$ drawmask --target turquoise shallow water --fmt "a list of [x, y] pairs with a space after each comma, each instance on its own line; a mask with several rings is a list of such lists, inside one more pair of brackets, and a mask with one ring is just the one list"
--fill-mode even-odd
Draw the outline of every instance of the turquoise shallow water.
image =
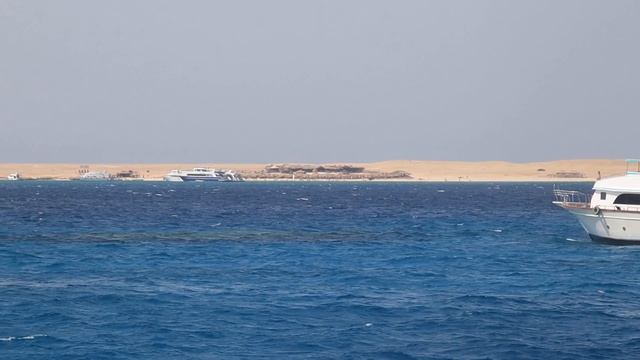
[[[618, 247], [592, 243], [572, 216], [552, 206], [551, 184], [283, 183], [178, 184], [172, 183], [71, 183], [1, 182], [0, 191], [0, 358], [5, 359], [271, 358], [416, 359], [564, 359], [639, 358], [640, 352], [640, 247]], [[588, 192], [589, 184], [574, 184], [575, 188]]]

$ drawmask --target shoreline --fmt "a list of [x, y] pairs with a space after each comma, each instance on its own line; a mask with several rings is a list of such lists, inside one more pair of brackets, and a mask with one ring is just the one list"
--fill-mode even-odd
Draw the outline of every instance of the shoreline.
[[[481, 179], [461, 181], [428, 180], [406, 179], [399, 180], [397, 179], [377, 179], [373, 180], [355, 179], [310, 179], [306, 180], [262, 179], [249, 179], [239, 182], [254, 183], [268, 183], [272, 182], [285, 183], [325, 183], [329, 182], [352, 183], [426, 183], [457, 184], [492, 183], [592, 183], [597, 180], [580, 178], [572, 179], [551, 179], [547, 180], [539, 179]], [[55, 179], [23, 179], [18, 182], [76, 182], [89, 183], [112, 182], [133, 182], [148, 183], [167, 182], [160, 178], [148, 179], [124, 180], [119, 179], [109, 180], [88, 180], [57, 178]], [[13, 182], [2, 177], [1, 182]]]
[[[251, 182], [287, 181], [304, 182], [324, 182], [328, 181], [343, 182], [422, 182], [445, 183], [512, 182], [555, 182], [559, 183], [572, 182], [593, 182], [599, 177], [610, 177], [624, 174], [626, 170], [624, 160], [616, 159], [583, 159], [579, 160], [562, 160], [543, 162], [517, 163], [498, 161], [466, 162], [458, 161], [440, 161], [400, 160], [365, 163], [336, 163], [315, 165], [285, 164], [294, 167], [308, 167], [301, 172], [271, 172], [275, 164], [255, 163], [161, 163], [99, 164], [64, 163], [0, 163], [0, 179], [5, 180], [9, 174], [19, 173], [24, 180], [72, 181], [86, 171], [106, 172], [113, 175], [124, 172], [134, 172], [138, 178], [119, 178], [118, 181], [161, 181], [166, 174], [172, 170], [202, 167], [233, 170]], [[357, 167], [359, 172], [318, 172], [314, 169], [334, 166]], [[392, 177], [399, 172], [405, 173], [410, 177]]]

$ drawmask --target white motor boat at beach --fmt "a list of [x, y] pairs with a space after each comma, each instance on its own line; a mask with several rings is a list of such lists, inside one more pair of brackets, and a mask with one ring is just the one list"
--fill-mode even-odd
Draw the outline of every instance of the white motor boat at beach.
[[21, 180], [20, 174], [18, 173], [12, 173], [7, 176], [7, 180], [15, 181], [20, 180]]
[[583, 228], [594, 241], [617, 244], [640, 244], [640, 160], [627, 160], [627, 173], [623, 176], [613, 177], [597, 180], [593, 186], [594, 193], [590, 196], [582, 192], [554, 189], [554, 193], [556, 200], [552, 203], [567, 210], [576, 216]]
[[93, 172], [88, 172], [81, 175], [79, 179], [79, 180], [88, 181], [102, 181], [111, 180], [111, 176], [108, 173], [100, 171], [91, 171]]
[[163, 180], [166, 181], [177, 182], [181, 182], [183, 181], [181, 177], [180, 176], [182, 175], [182, 171], [180, 170], [171, 170], [168, 174], [163, 177]]
[[231, 182], [244, 181], [241, 177], [231, 170], [220, 170], [205, 168], [195, 168], [191, 170], [173, 170], [166, 175], [163, 179], [166, 181], [181, 181], [185, 182], [194, 181], [202, 182], [206, 181]]

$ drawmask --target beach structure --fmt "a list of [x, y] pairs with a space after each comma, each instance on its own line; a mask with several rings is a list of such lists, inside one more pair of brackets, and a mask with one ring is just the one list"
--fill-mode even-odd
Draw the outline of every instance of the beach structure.
[[399, 170], [388, 171], [368, 170], [364, 166], [345, 164], [328, 164], [320, 165], [298, 164], [269, 164], [261, 171], [247, 172], [243, 174], [248, 178], [259, 179], [282, 180], [380, 180], [403, 179], [411, 179], [411, 174], [405, 171]]
[[136, 179], [140, 178], [140, 177], [139, 173], [133, 170], [129, 170], [125, 171], [120, 171], [116, 173], [115, 177], [118, 179]]
[[640, 244], [640, 159], [631, 159], [627, 161], [627, 170], [624, 176], [611, 177], [596, 181], [593, 187], [594, 192], [590, 197], [582, 192], [554, 189], [556, 199], [553, 203], [575, 215], [584, 229], [593, 240], [608, 243], [635, 243]]
[[85, 164], [81, 165], [78, 171], [78, 174], [81, 176], [89, 172], [90, 172], [90, 170], [89, 165], [83, 165]]
[[301, 174], [334, 173], [350, 174], [353, 173], [362, 173], [366, 170], [364, 167], [348, 165], [318, 165], [296, 164], [269, 164], [264, 169], [265, 173]]

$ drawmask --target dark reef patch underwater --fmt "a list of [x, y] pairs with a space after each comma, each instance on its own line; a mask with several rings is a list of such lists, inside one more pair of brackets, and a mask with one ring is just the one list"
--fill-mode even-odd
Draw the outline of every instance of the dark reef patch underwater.
[[[403, 359], [563, 359], [640, 358], [640, 247], [619, 247], [592, 243], [570, 214], [552, 206], [552, 184], [530, 183], [238, 183], [204, 184], [115, 182], [1, 182], [0, 191], [0, 359], [211, 359], [278, 358]], [[572, 185], [589, 192], [590, 183]]]

